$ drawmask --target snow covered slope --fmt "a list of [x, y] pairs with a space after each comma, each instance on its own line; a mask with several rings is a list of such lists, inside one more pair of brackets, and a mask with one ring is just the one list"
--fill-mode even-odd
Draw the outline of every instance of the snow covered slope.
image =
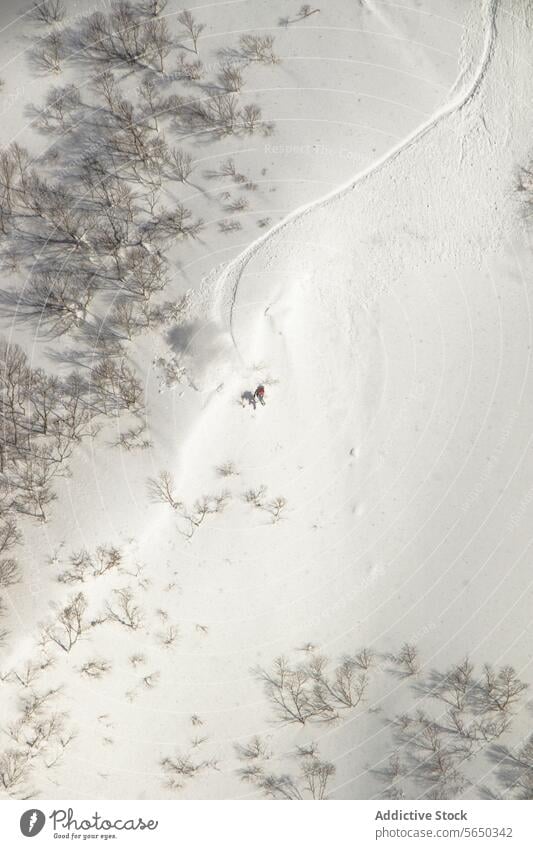
[[[531, 587], [528, 562], [532, 523], [531, 398], [531, 321], [527, 275], [529, 236], [518, 171], [529, 159], [533, 11], [527, 0], [400, 4], [367, 0], [333, 43], [336, 14], [352, 15], [354, 3], [342, 3], [309, 21], [310, 54], [322, 56], [347, 38], [345, 61], [359, 61], [371, 94], [362, 140], [343, 132], [328, 113], [323, 136], [316, 128], [333, 95], [323, 92], [312, 121], [304, 101], [297, 129], [291, 122], [295, 102], [280, 97], [281, 83], [262, 93], [266, 115], [281, 121], [280, 136], [235, 154], [252, 164], [268, 153], [279, 182], [279, 206], [264, 202], [273, 224], [258, 240], [250, 229], [230, 246], [213, 241], [191, 247], [185, 262], [175, 261], [175, 280], [192, 288], [192, 319], [163, 340], [142, 341], [132, 354], [144, 377], [152, 445], [142, 456], [119, 452], [98, 437], [78, 452], [50, 523], [26, 527], [25, 585], [11, 591], [18, 647], [10, 649], [4, 667], [17, 667], [32, 650], [45, 607], [69, 597], [53, 576], [72, 549], [112, 542], [124, 550], [122, 584], [105, 577], [85, 588], [95, 618], [118, 586], [130, 585], [143, 613], [143, 625], [129, 631], [112, 621], [96, 626], [66, 658], [60, 652], [47, 680], [63, 687], [59, 703], [78, 733], [52, 774], [36, 771], [35, 783], [44, 797], [232, 798], [262, 795], [260, 781], [242, 782], [243, 747], [257, 734], [271, 754], [263, 770], [293, 775], [297, 746], [317, 745], [320, 756], [335, 766], [326, 791], [333, 799], [393, 795], [389, 758], [399, 755], [404, 776], [393, 789], [409, 798], [430, 794], [437, 784], [421, 770], [416, 749], [395, 736], [397, 715], [427, 708], [439, 674], [468, 656], [476, 666], [512, 664], [523, 681], [531, 681]], [[331, 721], [279, 723], [261, 673], [283, 654], [295, 668], [320, 654], [334, 663], [366, 646], [377, 652], [363, 701]], [[465, 778], [446, 784], [450, 797], [510, 793], [499, 778], [503, 756], [475, 741], [475, 757], [460, 756], [453, 765]], [[297, 99], [320, 73], [322, 87], [345, 71], [298, 70], [308, 54], [298, 46], [289, 64]], [[171, 349], [188, 373], [185, 382], [161, 392], [154, 356]], [[389, 58], [375, 61], [377, 35], [400, 49], [405, 77], [382, 77]], [[520, 746], [531, 722], [526, 693], [518, 705], [503, 745]], [[286, 4], [245, 3], [246, 27], [265, 27]], [[196, 526], [187, 519], [196, 499], [224, 494], [225, 507]], [[176, 504], [154, 503], [146, 484], [165, 470], [171, 477]], [[396, 659], [404, 643], [418, 647], [421, 670], [411, 677]], [[96, 657], [109, 661], [109, 672], [94, 681], [79, 674], [80, 666]], [[376, 122], [385, 112], [391, 135], [377, 148]], [[266, 407], [249, 402], [258, 383], [266, 385]], [[356, 163], [337, 154], [350, 143], [359, 149]], [[410, 106], [395, 113], [400, 84]], [[227, 35], [214, 19], [212, 38], [222, 43]], [[25, 592], [34, 580], [42, 592], [39, 600]], [[338, 152], [317, 158], [316, 144]], [[441, 723], [448, 708], [440, 702], [435, 717]], [[14, 693], [6, 701], [5, 717], [13, 711]], [[302, 36], [289, 27], [286, 44]], [[284, 784], [274, 782], [276, 799], [283, 796]], [[169, 626], [180, 636], [168, 644]]]

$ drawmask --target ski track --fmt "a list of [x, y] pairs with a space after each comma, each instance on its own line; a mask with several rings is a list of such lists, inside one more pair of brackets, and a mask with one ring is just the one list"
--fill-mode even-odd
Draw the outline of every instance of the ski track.
[[291, 224], [302, 219], [312, 212], [340, 199], [347, 194], [391, 164], [403, 153], [417, 144], [443, 121], [464, 109], [478, 95], [493, 57], [497, 33], [496, 20], [500, 0], [485, 0], [486, 22], [483, 49], [472, 82], [465, 87], [461, 84], [465, 76], [465, 70], [461, 71], [451, 91], [460, 89], [458, 95], [449, 103], [440, 108], [430, 119], [382, 157], [344, 184], [320, 198], [293, 211], [265, 234], [253, 242], [247, 249], [228, 265], [222, 273], [217, 269], [208, 276], [205, 281], [210, 288], [214, 277], [215, 293], [215, 301], [222, 316], [218, 315], [218, 319], [229, 333], [236, 352], [242, 363], [244, 361], [240, 352], [234, 329], [234, 312], [242, 276], [247, 265], [257, 254], [259, 250], [287, 228]]

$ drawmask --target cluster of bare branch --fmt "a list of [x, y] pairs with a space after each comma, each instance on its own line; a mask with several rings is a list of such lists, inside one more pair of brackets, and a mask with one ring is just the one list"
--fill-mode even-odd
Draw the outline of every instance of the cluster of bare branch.
[[134, 593], [130, 587], [126, 587], [113, 590], [115, 596], [115, 600], [113, 604], [107, 603], [105, 617], [107, 621], [111, 621], [133, 630], [137, 630], [141, 627], [143, 619], [142, 611], [135, 601]]
[[39, 764], [50, 770], [57, 764], [74, 736], [66, 728], [64, 715], [54, 710], [53, 701], [58, 691], [51, 689], [41, 692], [30, 689], [21, 699], [18, 718], [4, 729], [10, 742], [7, 748], [0, 752], [0, 790], [9, 797], [24, 798], [35, 794], [27, 783], [31, 776], [32, 770]]
[[506, 797], [522, 800], [533, 800], [533, 735], [530, 735], [521, 745], [514, 748], [506, 746], [494, 746], [491, 752], [492, 758], [498, 765], [498, 771], [499, 777], [505, 787]]
[[265, 36], [261, 36], [252, 34], [246, 34], [240, 37], [239, 45], [241, 56], [248, 63], [275, 64], [279, 63], [279, 59], [274, 52], [274, 37], [269, 35]]
[[184, 129], [208, 133], [218, 138], [230, 135], [249, 134], [259, 131], [267, 135], [272, 132], [272, 125], [263, 121], [260, 107], [256, 103], [251, 103], [241, 106], [238, 95], [232, 92], [212, 94], [209, 98], [184, 101], [177, 110], [177, 115]]
[[270, 498], [267, 497], [267, 490], [266, 486], [262, 485], [256, 489], [251, 489], [245, 492], [243, 497], [246, 502], [259, 510], [265, 512], [271, 516], [272, 523], [275, 524], [280, 521], [287, 506], [287, 499], [281, 496]]
[[306, 799], [321, 800], [327, 799], [327, 790], [329, 781], [336, 771], [332, 763], [321, 759], [317, 746], [313, 743], [297, 747], [291, 758], [299, 765], [299, 773], [295, 776], [285, 772], [277, 773], [273, 772], [268, 762], [272, 757], [267, 745], [256, 735], [248, 744], [235, 746], [238, 758], [244, 765], [237, 771], [240, 779], [257, 787], [266, 797], [283, 800], [302, 800]]
[[61, 22], [65, 15], [65, 9], [62, 0], [34, 0], [33, 7], [33, 15], [35, 19], [44, 24], [49, 25]]
[[395, 666], [398, 674], [403, 677], [407, 677], [417, 675], [420, 670], [420, 664], [417, 647], [410, 643], [406, 642], [401, 646], [400, 651], [396, 654], [390, 654], [389, 659]]
[[144, 67], [151, 66], [159, 72], [164, 72], [164, 61], [175, 43], [164, 18], [159, 18], [159, 9], [154, 15], [154, 3], [149, 17], [142, 17], [128, 0], [115, 0], [109, 13], [95, 12], [86, 20], [81, 42], [87, 56], [107, 63], [125, 63], [129, 65]]
[[287, 16], [280, 18], [279, 25], [286, 27], [293, 23], [296, 23], [306, 19], [311, 16], [320, 12], [320, 8], [314, 8], [309, 4], [303, 4], [293, 18]]
[[219, 494], [203, 496], [196, 500], [190, 509], [175, 493], [173, 477], [168, 471], [162, 471], [157, 478], [149, 478], [148, 483], [148, 491], [153, 501], [157, 503], [166, 503], [176, 512], [180, 520], [178, 527], [180, 533], [188, 539], [192, 538], [195, 532], [202, 524], [207, 517], [222, 513], [230, 500], [230, 493], [225, 490]]
[[66, 472], [66, 464], [72, 452], [73, 443], [90, 433], [92, 420], [96, 414], [86, 397], [86, 388], [79, 374], [74, 373], [64, 380], [46, 375], [42, 369], [30, 369], [26, 355], [18, 346], [0, 342], [0, 383], [1, 387], [0, 410], [2, 437], [0, 444], [0, 502], [3, 514], [24, 513], [46, 520], [46, 507], [56, 498], [52, 488], [52, 479]]
[[345, 657], [337, 666], [330, 670], [328, 658], [310, 653], [309, 659], [302, 663], [292, 664], [283, 656], [275, 659], [272, 671], [260, 667], [255, 670], [256, 677], [263, 683], [268, 701], [275, 711], [276, 719], [284, 723], [304, 725], [308, 722], [333, 722], [339, 719], [343, 712], [357, 707], [364, 699], [369, 681], [367, 671], [370, 666], [361, 666], [361, 657], [366, 662], [368, 655], [366, 650], [353, 656]]
[[80, 592], [73, 596], [64, 607], [59, 610], [56, 617], [52, 623], [44, 627], [43, 634], [43, 644], [50, 642], [66, 652], [70, 652], [79, 639], [89, 630], [93, 623], [89, 622], [87, 615], [87, 598]]
[[161, 767], [165, 776], [165, 783], [170, 789], [177, 790], [182, 788], [186, 782], [211, 769], [217, 769], [217, 762], [215, 758], [207, 759], [194, 759], [191, 753], [183, 755], [179, 753], [172, 757], [166, 757], [161, 760]]
[[205, 24], [202, 24], [196, 21], [190, 11], [185, 10], [179, 14], [177, 18], [178, 22], [184, 27], [185, 35], [192, 43], [192, 48], [197, 55], [198, 53], [198, 39], [205, 28]]
[[61, 72], [62, 68], [62, 64], [66, 57], [65, 43], [64, 38], [61, 32], [57, 30], [54, 30], [40, 39], [36, 54], [36, 58], [37, 62], [44, 71], [57, 74]]
[[434, 672], [428, 681], [421, 684], [419, 688], [426, 698], [428, 706], [433, 702], [445, 706], [444, 714], [440, 708], [437, 719], [421, 707], [414, 716], [404, 714], [395, 719], [396, 733], [400, 748], [395, 758], [398, 764], [400, 751], [403, 758], [403, 769], [397, 769], [389, 788], [394, 796], [398, 795], [402, 785], [399, 776], [404, 772], [423, 789], [426, 798], [454, 798], [465, 787], [465, 779], [461, 771], [461, 765], [501, 736], [509, 728], [515, 711], [526, 688], [512, 667], [506, 666], [496, 670], [486, 664], [478, 675], [468, 658], [444, 674]]
[[70, 555], [68, 567], [61, 572], [58, 576], [58, 581], [62, 583], [74, 583], [85, 582], [88, 578], [101, 576], [114, 569], [119, 568], [122, 562], [122, 554], [120, 550], [113, 546], [104, 546], [97, 547], [94, 553], [90, 553], [87, 549], [83, 549]]

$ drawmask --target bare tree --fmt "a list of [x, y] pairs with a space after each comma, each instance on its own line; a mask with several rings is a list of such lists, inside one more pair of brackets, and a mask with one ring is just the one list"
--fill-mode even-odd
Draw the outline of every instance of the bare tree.
[[54, 30], [40, 40], [37, 58], [44, 70], [56, 73], [60, 73], [62, 67], [62, 63], [65, 57], [64, 38], [60, 32]]
[[147, 42], [147, 49], [151, 57], [155, 62], [156, 70], [162, 74], [165, 69], [165, 61], [171, 50], [174, 45], [174, 41], [167, 24], [165, 20], [154, 17], [146, 26], [145, 30]]
[[533, 735], [531, 735], [518, 747], [494, 747], [491, 754], [499, 766], [498, 774], [505, 787], [506, 797], [522, 800], [533, 800]]
[[166, 8], [167, 4], [167, 0], [145, 0], [144, 7], [145, 13], [154, 17], [159, 16]]
[[113, 668], [112, 667], [110, 662], [104, 659], [93, 659], [83, 664], [79, 670], [81, 674], [91, 679], [100, 679]]
[[162, 471], [157, 478], [150, 478], [148, 481], [148, 491], [152, 498], [156, 502], [166, 503], [174, 510], [179, 510], [183, 508], [183, 502], [179, 501], [174, 492], [174, 483], [172, 475], [166, 471]]
[[217, 769], [217, 763], [215, 759], [194, 760], [189, 754], [183, 755], [179, 753], [172, 757], [166, 757], [162, 759], [161, 764], [166, 780], [167, 786], [174, 790], [182, 788], [187, 781], [210, 769]]
[[133, 371], [122, 358], [119, 362], [108, 356], [103, 356], [91, 370], [90, 394], [95, 404], [101, 404], [101, 411], [105, 413], [112, 413], [116, 414], [123, 409], [139, 413], [142, 408], [143, 387]]
[[172, 171], [180, 182], [187, 183], [195, 167], [193, 163], [193, 158], [189, 153], [178, 148], [171, 149], [171, 165]]
[[299, 773], [295, 776], [286, 773], [276, 774], [265, 762], [269, 756], [262, 741], [256, 737], [246, 746], [236, 748], [238, 758], [246, 764], [237, 771], [242, 781], [255, 785], [266, 797], [287, 800], [301, 800], [305, 799], [322, 800], [327, 798], [328, 781], [336, 772], [333, 764], [320, 758], [316, 745], [298, 746], [292, 758], [299, 765]]
[[106, 619], [115, 622], [133, 630], [137, 630], [141, 627], [142, 621], [142, 613], [140, 608], [136, 605], [133, 592], [129, 587], [113, 590], [116, 600], [114, 605], [106, 603]]
[[84, 595], [80, 592], [73, 596], [65, 607], [61, 609], [54, 623], [46, 627], [44, 631], [45, 639], [49, 640], [66, 652], [70, 652], [73, 647], [87, 630], [90, 626], [85, 617], [87, 609], [87, 601]]
[[504, 714], [510, 712], [519, 700], [522, 694], [527, 688], [527, 684], [521, 681], [513, 667], [504, 665], [497, 673], [490, 665], [486, 664], [483, 670], [483, 676], [481, 687], [483, 703], [486, 711], [497, 712]]
[[408, 643], [404, 643], [397, 655], [390, 655], [390, 660], [398, 667], [401, 674], [407, 676], [417, 675], [420, 670], [420, 663], [418, 655], [418, 651], [415, 645]]
[[88, 274], [65, 267], [58, 270], [46, 270], [37, 272], [32, 275], [29, 286], [24, 288], [17, 301], [17, 307], [22, 315], [38, 321], [40, 329], [59, 336], [74, 327], [78, 327], [86, 320], [87, 312], [95, 293], [94, 281]]
[[50, 504], [56, 500], [57, 496], [52, 487], [52, 482], [57, 473], [47, 460], [41, 457], [26, 457], [13, 464], [11, 475], [12, 486], [17, 490], [15, 505], [18, 512], [26, 514], [45, 522], [48, 518], [47, 509]]
[[172, 212], [163, 211], [158, 220], [153, 222], [152, 227], [159, 228], [164, 232], [169, 235], [180, 238], [189, 238], [196, 239], [204, 228], [204, 222], [202, 218], [193, 219], [193, 213], [182, 204], [178, 203]]
[[178, 58], [176, 68], [176, 75], [179, 80], [182, 80], [190, 83], [200, 81], [204, 76], [205, 72], [203, 64], [200, 60], [188, 61], [186, 57], [181, 54]]
[[317, 707], [313, 698], [313, 679], [310, 670], [302, 665], [295, 668], [291, 667], [285, 657], [277, 657], [274, 662], [272, 673], [259, 667], [254, 671], [257, 678], [263, 682], [266, 696], [269, 701], [274, 708], [277, 719], [283, 723], [303, 725], [310, 720], [317, 717]]
[[321, 706], [324, 712], [324, 716], [334, 718], [333, 714], [340, 709], [354, 708], [363, 700], [369, 681], [367, 673], [358, 670], [357, 664], [353, 658], [347, 657], [335, 669], [331, 680], [327, 673], [328, 659], [320, 656], [314, 656], [309, 663], [309, 669], [315, 684], [313, 695], [316, 704]]
[[59, 129], [62, 131], [66, 130], [68, 120], [72, 118], [79, 108], [81, 104], [81, 100], [79, 89], [75, 86], [71, 84], [63, 86], [53, 86], [49, 91], [46, 97], [45, 106], [41, 114], [41, 125], [47, 129]]
[[287, 506], [287, 500], [281, 496], [269, 499], [267, 497], [267, 488], [262, 484], [257, 490], [249, 490], [243, 494], [244, 500], [258, 509], [269, 514], [273, 524], [277, 523], [283, 516], [283, 512]]
[[236, 93], [240, 92], [244, 83], [242, 71], [236, 64], [226, 64], [222, 66], [219, 76], [221, 82], [227, 92]]
[[187, 10], [185, 10], [179, 14], [177, 18], [178, 22], [185, 28], [186, 33], [190, 38], [192, 42], [194, 52], [198, 55], [198, 40], [206, 25], [196, 22], [191, 12]]
[[303, 4], [292, 20], [289, 16], [284, 17], [280, 19], [280, 26], [288, 26], [292, 23], [296, 23], [309, 17], [320, 12], [320, 8], [314, 8], [308, 4]]
[[90, 577], [99, 577], [112, 570], [119, 568], [122, 562], [122, 554], [120, 550], [113, 546], [98, 546], [92, 555], [87, 549], [83, 549], [70, 555], [69, 560], [69, 566], [58, 575], [58, 581], [62, 583], [71, 583], [84, 582]]
[[275, 64], [279, 62], [279, 58], [274, 53], [274, 36], [261, 36], [250, 34], [246, 34], [241, 36], [239, 44], [242, 55], [245, 60], [250, 63]]
[[238, 475], [239, 473], [234, 462], [233, 461], [229, 461], [222, 464], [216, 468], [217, 474], [221, 477], [229, 477]]
[[151, 252], [142, 247], [135, 247], [128, 251], [124, 260], [119, 265], [119, 277], [121, 288], [127, 291], [132, 295], [146, 301], [150, 299], [152, 295], [163, 290], [167, 283], [167, 260], [158, 252]]

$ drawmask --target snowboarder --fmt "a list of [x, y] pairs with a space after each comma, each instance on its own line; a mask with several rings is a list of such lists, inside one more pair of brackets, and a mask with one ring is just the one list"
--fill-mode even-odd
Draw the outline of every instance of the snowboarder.
[[265, 395], [265, 389], [263, 385], [259, 385], [255, 391], [254, 395], [264, 407], [265, 403], [264, 397]]

